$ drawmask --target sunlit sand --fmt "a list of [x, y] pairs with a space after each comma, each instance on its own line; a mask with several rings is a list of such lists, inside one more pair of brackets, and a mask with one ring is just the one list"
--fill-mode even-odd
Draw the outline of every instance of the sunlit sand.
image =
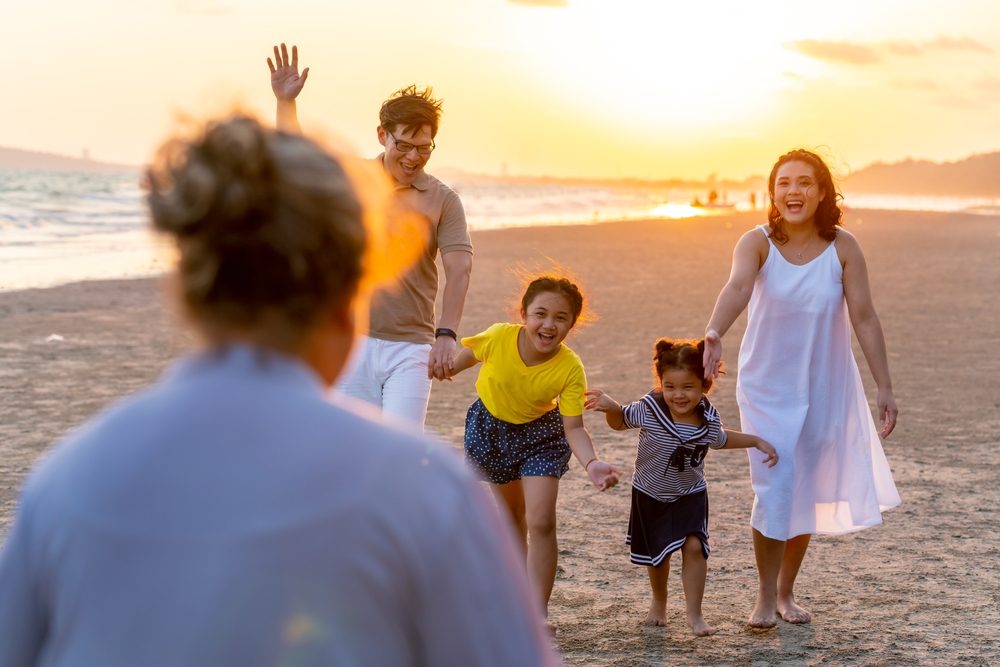
[[[750, 630], [747, 625], [757, 585], [748, 523], [752, 497], [744, 455], [710, 453], [707, 462], [711, 544], [703, 618], [718, 634], [694, 638], [685, 618], [679, 571], [672, 575], [663, 628], [646, 626], [650, 590], [645, 569], [630, 564], [624, 539], [629, 503], [628, 475], [614, 491], [596, 495], [577, 466], [564, 477], [559, 500], [560, 557], [549, 617], [558, 627], [557, 642], [569, 665], [880, 664], [1000, 664], [995, 638], [1000, 613], [993, 597], [1000, 584], [996, 567], [996, 472], [1000, 462], [1000, 289], [1000, 216], [853, 210], [845, 219], [867, 254], [875, 302], [885, 330], [900, 413], [899, 426], [884, 446], [904, 504], [884, 514], [884, 524], [852, 535], [814, 538], [796, 588], [797, 602], [812, 614], [811, 624], [794, 625], [779, 619], [774, 630]], [[590, 291], [599, 320], [574, 332], [569, 342], [586, 364], [589, 384], [629, 401], [649, 391], [651, 346], [656, 336], [700, 336], [728, 270], [733, 245], [742, 233], [762, 220], [760, 213], [695, 218], [474, 232], [477, 260], [461, 332], [477, 331], [505, 318], [517, 290], [516, 264], [547, 266], [546, 256], [575, 270]], [[161, 280], [76, 283], [52, 289], [0, 293], [0, 525], [9, 526], [17, 490], [29, 467], [55, 439], [119, 396], [155, 380], [170, 358], [193, 345], [189, 335], [175, 328], [161, 300]], [[433, 388], [427, 428], [459, 448], [466, 408], [475, 399], [474, 373]], [[734, 395], [737, 350], [745, 319], [727, 336], [725, 356], [730, 372], [712, 397], [728, 427], [739, 427]], [[630, 471], [635, 451], [634, 433], [618, 434], [592, 418], [587, 421], [602, 457]], [[875, 391], [864, 368], [869, 399]], [[44, 342], [53, 333], [64, 340]]]

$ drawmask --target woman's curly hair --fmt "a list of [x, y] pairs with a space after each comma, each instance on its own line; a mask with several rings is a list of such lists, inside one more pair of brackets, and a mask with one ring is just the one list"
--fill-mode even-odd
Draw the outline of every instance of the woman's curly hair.
[[303, 137], [267, 129], [251, 117], [239, 116], [211, 123], [193, 140], [173, 140], [164, 146], [147, 172], [148, 201], [154, 228], [175, 237], [180, 254], [177, 279], [183, 303], [206, 333], [251, 332], [256, 338], [280, 348], [294, 347], [317, 320], [322, 309], [339, 298], [350, 299], [363, 276], [366, 239], [362, 204], [341, 164], [313, 142]]

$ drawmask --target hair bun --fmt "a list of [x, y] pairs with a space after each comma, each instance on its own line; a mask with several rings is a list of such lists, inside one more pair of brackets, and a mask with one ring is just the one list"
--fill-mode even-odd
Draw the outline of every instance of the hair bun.
[[250, 118], [237, 118], [227, 122], [214, 124], [208, 128], [201, 143], [193, 145], [174, 142], [165, 146], [159, 171], [150, 170], [149, 179], [153, 190], [159, 190], [159, 196], [150, 200], [155, 225], [163, 231], [182, 237], [206, 235], [217, 237], [236, 232], [241, 233], [254, 232], [260, 225], [262, 216], [252, 215], [253, 211], [263, 208], [270, 195], [273, 169], [265, 139], [258, 124]]
[[197, 319], [219, 329], [269, 329], [268, 336], [290, 340], [304, 331], [335, 296], [351, 294], [364, 273], [363, 258], [367, 240], [362, 203], [341, 163], [307, 138], [266, 129], [252, 118], [237, 117], [209, 124], [197, 139], [172, 141], [163, 148], [147, 173], [149, 192], [147, 201], [155, 228], [177, 237], [180, 253], [178, 271], [183, 299]]
[[656, 341], [655, 348], [656, 356], [658, 356], [669, 351], [674, 347], [675, 343], [672, 339], [663, 338]]

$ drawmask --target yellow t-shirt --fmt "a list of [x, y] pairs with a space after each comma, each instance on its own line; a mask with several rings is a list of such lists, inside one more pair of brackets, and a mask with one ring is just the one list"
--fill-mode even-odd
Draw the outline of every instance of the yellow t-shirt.
[[484, 332], [461, 340], [462, 345], [472, 350], [476, 358], [483, 363], [476, 384], [479, 396], [490, 413], [502, 420], [516, 424], [522, 424], [535, 420], [556, 407], [556, 397], [561, 416], [579, 416], [583, 414], [586, 378], [582, 360], [563, 343], [555, 356], [544, 363], [528, 367], [521, 358], [517, 346], [517, 336], [523, 325], [499, 323], [490, 327]]

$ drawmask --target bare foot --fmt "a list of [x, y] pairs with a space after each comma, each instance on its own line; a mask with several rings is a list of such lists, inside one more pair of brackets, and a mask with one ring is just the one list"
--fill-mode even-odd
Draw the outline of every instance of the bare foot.
[[692, 630], [695, 636], [710, 636], [716, 634], [717, 629], [708, 625], [704, 618], [700, 615], [694, 617], [689, 615], [687, 618], [688, 623]]
[[553, 623], [547, 620], [545, 624], [547, 632], [550, 636], [555, 637], [557, 633], [557, 626]]
[[796, 604], [793, 597], [789, 596], [779, 596], [777, 602], [777, 611], [785, 622], [795, 624], [802, 624], [811, 622], [811, 614], [807, 611]]
[[666, 600], [659, 601], [655, 598], [652, 598], [648, 614], [645, 620], [645, 625], [656, 626], [666, 626]]
[[748, 624], [752, 627], [757, 628], [774, 628], [777, 624], [776, 610], [773, 605], [767, 604], [758, 597], [755, 607], [748, 620]]

